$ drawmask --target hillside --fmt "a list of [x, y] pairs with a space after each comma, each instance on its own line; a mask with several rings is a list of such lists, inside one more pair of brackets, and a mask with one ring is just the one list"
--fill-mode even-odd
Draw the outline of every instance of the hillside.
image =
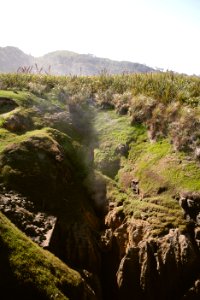
[[200, 296], [200, 138], [200, 82], [199, 78], [167, 72], [163, 73], [110, 75], [104, 74], [97, 76], [59, 76], [24, 74], [0, 74], [1, 89], [0, 95], [0, 234], [1, 290], [9, 295], [12, 300], [15, 295], [21, 299], [39, 299], [146, 300], [197, 300]]
[[96, 57], [90, 54], [80, 54], [68, 51], [56, 51], [45, 55], [41, 57], [34, 57], [26, 54], [17, 48], [13, 47], [5, 47], [0, 49], [0, 72], [3, 73], [13, 72], [17, 72], [18, 68], [23, 67], [33, 67], [31, 72], [39, 72], [40, 69], [42, 73], [49, 72], [54, 75], [96, 75], [102, 72], [106, 71], [111, 74], [119, 74], [124, 72], [129, 73], [143, 73], [156, 71], [154, 69], [146, 66], [142, 64], [123, 61], [122, 62], [114, 61], [109, 59]]

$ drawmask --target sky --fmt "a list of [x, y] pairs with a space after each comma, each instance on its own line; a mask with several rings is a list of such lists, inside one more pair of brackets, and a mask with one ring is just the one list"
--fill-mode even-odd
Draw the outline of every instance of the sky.
[[26, 53], [35, 56], [41, 56], [46, 53], [58, 50], [67, 50], [85, 54], [89, 53], [99, 57], [104, 57], [116, 60], [123, 60], [142, 63], [152, 67], [159, 68], [166, 70], [171, 70], [182, 73], [200, 75], [200, 0], [0, 0], [0, 8], [1, 12], [0, 25], [0, 47], [10, 46], [14, 46], [19, 48]]

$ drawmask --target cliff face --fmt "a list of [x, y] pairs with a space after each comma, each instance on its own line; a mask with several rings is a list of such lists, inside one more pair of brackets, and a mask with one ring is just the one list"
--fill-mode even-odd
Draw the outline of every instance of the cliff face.
[[[112, 289], [107, 288], [112, 285], [116, 299], [191, 299], [189, 295], [188, 290], [193, 286], [198, 286], [197, 279], [199, 275], [200, 255], [198, 244], [199, 240], [195, 238], [193, 229], [183, 235], [178, 229], [171, 229], [168, 234], [160, 238], [153, 238], [150, 233], [149, 224], [145, 221], [131, 219], [128, 223], [124, 222], [120, 223], [113, 223], [113, 219], [117, 217], [111, 211], [106, 219], [108, 228], [103, 238], [104, 252], [105, 273], [108, 273], [105, 282], [106, 300], [112, 296]], [[197, 293], [196, 297], [198, 297], [197, 289], [193, 289], [193, 294]]]

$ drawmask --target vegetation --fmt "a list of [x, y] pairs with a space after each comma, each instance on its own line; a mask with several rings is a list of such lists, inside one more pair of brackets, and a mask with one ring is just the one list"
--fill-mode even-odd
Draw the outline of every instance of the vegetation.
[[105, 92], [113, 103], [117, 93], [121, 95], [130, 91], [132, 96], [143, 95], [154, 98], [157, 101], [164, 103], [180, 102], [182, 104], [187, 104], [191, 107], [197, 106], [199, 102], [200, 82], [199, 77], [189, 76], [182, 74], [175, 74], [171, 72], [165, 73], [130, 74], [116, 75], [110, 75], [103, 73], [98, 76], [57, 76], [47, 75], [25, 74], [18, 74], [14, 73], [6, 74], [0, 74], [1, 89], [7, 90], [11, 89], [18, 90], [23, 89], [30, 90], [33, 84], [37, 84], [42, 85], [46, 92], [54, 87], [62, 87], [69, 91], [75, 91], [76, 93], [86, 86], [89, 91], [99, 94]]
[[113, 111], [101, 111], [96, 115], [95, 122], [95, 130], [98, 137], [98, 143], [99, 147], [95, 149], [95, 166], [106, 175], [113, 177], [116, 175], [119, 169], [122, 162], [121, 158], [127, 156], [130, 142], [134, 140], [136, 133], [137, 135], [135, 128], [130, 126], [130, 120], [125, 116], [119, 116]]

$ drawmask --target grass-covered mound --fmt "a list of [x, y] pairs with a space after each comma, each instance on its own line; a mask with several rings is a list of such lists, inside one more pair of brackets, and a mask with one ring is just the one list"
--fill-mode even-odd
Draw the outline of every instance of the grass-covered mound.
[[[76, 152], [81, 151], [81, 147], [77, 143], [73, 147], [73, 142], [70, 137], [54, 129], [46, 128], [39, 130], [29, 131], [22, 135], [15, 135], [1, 128], [0, 131], [2, 141], [0, 149], [0, 181], [9, 188], [15, 189], [24, 193], [31, 195], [44, 201], [48, 198], [55, 198], [57, 193], [62, 193], [72, 182], [76, 178], [84, 172], [84, 168], [78, 158]], [[80, 168], [76, 175], [76, 168]]]
[[1, 264], [0, 281], [1, 294], [4, 295], [5, 299], [85, 299], [92, 299], [92, 293], [88, 290], [86, 285], [78, 272], [70, 268], [49, 252], [42, 249], [34, 243], [23, 234], [4, 216], [0, 212], [0, 260]]

